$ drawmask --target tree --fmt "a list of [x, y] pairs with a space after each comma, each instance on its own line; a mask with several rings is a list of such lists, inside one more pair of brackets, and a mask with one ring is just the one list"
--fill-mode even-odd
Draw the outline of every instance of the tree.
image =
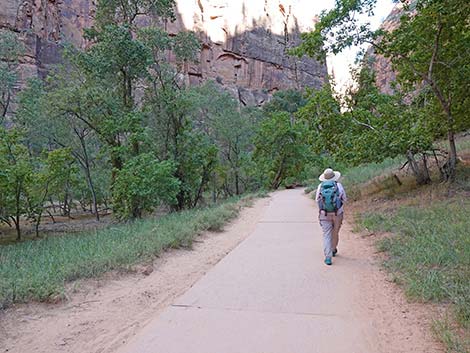
[[[103, 194], [103, 190], [97, 189], [93, 176], [94, 171], [97, 167], [99, 151], [99, 145], [96, 133], [84, 122], [91, 114], [88, 106], [84, 105], [85, 101], [78, 80], [77, 71], [70, 70], [67, 74], [60, 72], [50, 78], [55, 80], [54, 84], [46, 85], [38, 79], [30, 80], [26, 88], [19, 95], [19, 107], [14, 120], [17, 125], [23, 127], [26, 132], [30, 153], [39, 156], [45, 147], [49, 149], [68, 148], [76, 163], [81, 169], [91, 196], [92, 210], [97, 220], [99, 220], [99, 212], [98, 207], [99, 201], [98, 194]], [[107, 164], [101, 157], [100, 163]]]
[[304, 93], [300, 91], [292, 89], [288, 90], [278, 91], [273, 94], [272, 99], [263, 106], [263, 110], [268, 113], [270, 113], [282, 111], [290, 113], [292, 124], [295, 120], [294, 114], [302, 107], [307, 103]]
[[175, 203], [180, 184], [179, 180], [174, 177], [175, 165], [169, 161], [158, 162], [151, 154], [143, 153], [126, 162], [122, 169], [118, 172], [115, 187], [113, 191], [113, 195], [115, 203], [115, 211], [118, 217], [122, 219], [134, 219], [142, 217], [143, 212], [150, 212], [163, 203], [171, 205]]
[[257, 164], [259, 173], [263, 176], [267, 183], [267, 186], [277, 190], [286, 178], [298, 176], [302, 170], [309, 152], [305, 142], [306, 130], [302, 124], [291, 124], [291, 115], [287, 112], [275, 112], [268, 116], [265, 120], [261, 122], [260, 128], [255, 137], [254, 144], [255, 144], [254, 159]]
[[27, 188], [31, 181], [33, 173], [33, 165], [27, 148], [22, 142], [22, 137], [19, 131], [15, 129], [9, 130], [0, 127], [0, 221], [10, 226], [14, 225], [16, 230], [17, 240], [21, 240], [21, 216], [27, 212]]
[[99, 0], [97, 5], [96, 20], [98, 26], [104, 26], [116, 23], [118, 24], [133, 25], [138, 16], [145, 15], [153, 15], [160, 18], [165, 21], [170, 20], [172, 21], [176, 19], [174, 10], [175, 6], [175, 0]]
[[[387, 34], [382, 30], [372, 31], [369, 24], [358, 24], [358, 14], [372, 14], [377, 0], [361, 0], [357, 1], [337, 0], [334, 10], [323, 12], [314, 31], [303, 36], [303, 43], [292, 52], [298, 55], [306, 54], [324, 59], [326, 52], [337, 53], [350, 46], [367, 43], [373, 45], [377, 52], [390, 58], [398, 75], [398, 81], [404, 85], [409, 84], [415, 89], [421, 90], [427, 87], [433, 94], [433, 98], [439, 104], [449, 143], [449, 153], [446, 176], [449, 181], [454, 179], [457, 160], [454, 135], [458, 128], [469, 124], [464, 111], [468, 104], [467, 94], [470, 82], [468, 59], [469, 39], [468, 19], [470, 12], [470, 4], [464, 0], [451, 0], [444, 2], [437, 0], [418, 0], [412, 3], [414, 8], [403, 14], [398, 28]], [[410, 9], [405, 5], [405, 11]]]
[[470, 51], [470, 30], [468, 26], [468, 19], [470, 15], [470, 5], [468, 1], [456, 0], [451, 0], [444, 2], [436, 0], [422, 0], [417, 2], [415, 10], [406, 12], [401, 18], [400, 25], [396, 30], [384, 36], [382, 53], [391, 59], [395, 70], [398, 72], [398, 81], [404, 84], [411, 84], [417, 87], [424, 84], [433, 94], [433, 98], [440, 108], [439, 114], [442, 118], [442, 124], [445, 128], [449, 145], [449, 155], [446, 167], [446, 177], [452, 182], [455, 178], [457, 159], [457, 153], [455, 143], [455, 133], [460, 129], [470, 127], [467, 115], [469, 105], [468, 92], [470, 88], [470, 66], [468, 58]]
[[73, 160], [70, 149], [62, 148], [45, 153], [45, 158], [36, 162], [38, 165], [33, 172], [30, 183], [26, 186], [26, 216], [34, 222], [34, 226], [36, 237], [39, 237], [39, 228], [47, 199], [55, 196], [66, 200], [64, 203], [64, 208], [66, 211], [68, 203], [70, 184], [70, 180], [76, 171], [74, 169]]
[[[253, 115], [247, 114], [240, 107], [238, 103], [229, 93], [222, 91], [211, 81], [202, 86], [189, 90], [191, 103], [194, 107], [191, 112], [191, 118], [197, 128], [201, 131], [218, 147], [218, 158], [217, 175], [212, 176], [217, 182], [212, 186], [218, 188], [227, 195], [240, 194], [247, 189], [251, 181], [246, 172], [247, 166], [251, 161], [251, 154], [253, 150], [253, 138], [257, 128], [257, 122]], [[213, 194], [216, 198], [217, 190], [213, 190]]]
[[339, 104], [334, 97], [330, 86], [326, 85], [320, 90], [313, 90], [308, 92], [308, 99], [306, 105], [300, 108], [296, 115], [297, 122], [304, 125], [308, 133], [308, 142], [311, 147], [312, 152], [317, 155], [325, 154], [332, 158], [341, 158], [345, 150], [343, 147], [346, 142], [348, 126], [348, 121], [341, 113]]
[[[427, 151], [431, 150], [433, 139], [437, 136], [433, 130], [433, 122], [416, 101], [405, 103], [409, 99], [398, 91], [391, 95], [381, 93], [376, 85], [375, 74], [370, 68], [364, 66], [359, 70], [353, 73], [359, 88], [352, 89], [348, 92], [346, 100], [348, 110], [343, 114], [349, 123], [346, 130], [348, 138], [343, 139], [348, 142], [344, 147], [344, 154], [345, 160], [354, 165], [371, 162], [379, 162], [388, 157], [393, 158], [400, 155], [406, 156], [418, 184], [426, 184], [431, 181], [427, 162]], [[420, 156], [423, 163], [419, 164], [415, 160], [415, 156]]]

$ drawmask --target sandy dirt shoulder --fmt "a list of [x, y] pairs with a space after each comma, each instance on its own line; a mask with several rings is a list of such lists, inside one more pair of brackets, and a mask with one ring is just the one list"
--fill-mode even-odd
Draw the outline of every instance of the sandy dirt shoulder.
[[350, 212], [340, 234], [340, 240], [349, 255], [363, 259], [359, 273], [353, 275], [360, 284], [361, 291], [357, 308], [357, 314], [367, 320], [376, 331], [377, 337], [375, 344], [378, 352], [387, 353], [438, 353], [445, 352], [444, 347], [437, 341], [432, 332], [433, 319], [439, 309], [435, 306], [421, 303], [411, 302], [407, 299], [402, 289], [394, 283], [391, 276], [381, 265], [385, 259], [384, 254], [378, 252], [375, 243], [377, 238], [353, 231], [353, 218]]
[[112, 273], [100, 279], [76, 282], [68, 291], [69, 298], [65, 303], [55, 304], [37, 304], [17, 305], [0, 314], [0, 352], [26, 353], [35, 352], [111, 353], [124, 343], [190, 287], [229, 252], [252, 233], [266, 206], [269, 202], [269, 197], [255, 201], [253, 205], [242, 210], [240, 216], [219, 233], [207, 232], [197, 238], [192, 250], [171, 250], [165, 253], [151, 265], [141, 267], [137, 274], [120, 274]]

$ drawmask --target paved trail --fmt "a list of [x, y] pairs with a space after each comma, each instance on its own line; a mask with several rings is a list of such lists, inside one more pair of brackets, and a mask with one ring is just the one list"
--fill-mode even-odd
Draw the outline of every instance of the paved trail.
[[382, 336], [370, 318], [364, 300], [364, 289], [359, 276], [364, 275], [364, 268], [371, 265], [359, 252], [348, 252], [354, 241], [346, 236], [339, 246], [339, 256], [335, 258], [333, 266], [327, 267], [323, 262], [321, 230], [317, 221], [313, 201], [306, 197], [301, 190], [291, 190], [275, 194], [253, 233], [210, 271], [188, 291], [148, 325], [118, 353], [315, 353], [331, 352], [335, 353], [424, 352], [428, 349], [411, 344], [403, 346], [403, 342], [396, 342], [396, 348], [385, 345]]

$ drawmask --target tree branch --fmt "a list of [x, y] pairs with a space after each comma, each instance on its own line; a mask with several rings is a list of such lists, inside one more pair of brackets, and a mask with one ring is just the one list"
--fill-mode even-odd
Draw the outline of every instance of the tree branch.
[[434, 64], [437, 58], [439, 47], [440, 36], [442, 32], [442, 28], [443, 28], [440, 18], [438, 18], [438, 26], [437, 31], [434, 42], [433, 51], [431, 59], [429, 65], [427, 77], [430, 82], [432, 79], [433, 70]]

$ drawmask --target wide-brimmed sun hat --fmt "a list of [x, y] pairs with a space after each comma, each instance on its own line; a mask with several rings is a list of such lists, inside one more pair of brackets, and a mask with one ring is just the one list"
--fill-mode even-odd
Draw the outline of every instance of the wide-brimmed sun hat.
[[319, 176], [319, 180], [323, 182], [324, 181], [338, 181], [341, 176], [341, 173], [337, 171], [333, 171], [333, 169], [329, 168], [328, 168]]

